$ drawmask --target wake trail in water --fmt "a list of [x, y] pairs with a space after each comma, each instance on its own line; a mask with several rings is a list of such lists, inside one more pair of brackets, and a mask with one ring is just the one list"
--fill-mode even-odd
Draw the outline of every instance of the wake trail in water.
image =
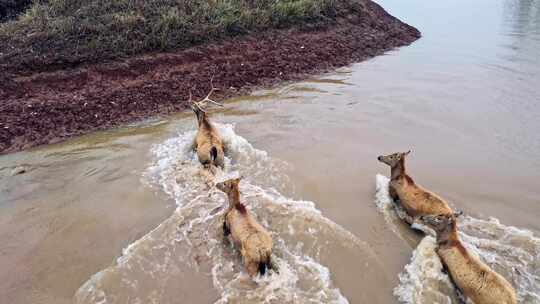
[[[214, 187], [208, 186], [200, 172], [201, 167], [192, 148], [195, 131], [187, 131], [158, 145], [153, 148], [154, 161], [142, 178], [151, 185], [161, 189], [176, 201], [177, 208], [171, 216], [152, 231], [126, 248], [115, 264], [97, 273], [81, 286], [75, 296], [75, 303], [163, 303], [176, 301], [198, 285], [207, 278], [217, 295], [216, 303], [349, 303], [333, 281], [331, 270], [320, 262], [331, 255], [330, 250], [344, 252], [359, 260], [368, 258], [373, 263], [362, 263], [358, 272], [377, 278], [382, 271], [377, 267], [377, 258], [368, 245], [340, 226], [323, 216], [313, 202], [292, 200], [280, 194], [290, 188], [290, 182], [285, 173], [288, 164], [269, 157], [266, 152], [256, 149], [245, 139], [235, 134], [233, 125], [216, 124], [225, 144], [227, 152], [225, 171], [218, 173], [216, 179], [220, 181], [237, 176], [240, 171], [244, 177], [240, 185], [241, 197], [258, 221], [271, 232], [274, 241], [273, 260], [278, 265], [279, 273], [273, 272], [269, 276], [257, 277], [253, 283], [246, 274], [239, 253], [223, 236], [222, 226], [224, 210], [227, 205], [226, 196]], [[189, 282], [188, 274], [202, 279], [198, 284]]]
[[[469, 216], [461, 216], [458, 221], [458, 227], [461, 239], [466, 247], [472, 254], [476, 254], [489, 266], [508, 280], [514, 287], [518, 293], [519, 303], [540, 304], [540, 238], [536, 237], [532, 232], [514, 227], [502, 225], [496, 218], [480, 219]], [[428, 235], [417, 245], [412, 255], [410, 262], [399, 276], [400, 284], [394, 289], [394, 293], [401, 302], [413, 304], [444, 303], [460, 303], [460, 299], [456, 296], [456, 291], [447, 274], [442, 271], [443, 266], [436, 252], [436, 242], [433, 236]], [[389, 179], [382, 175], [376, 175], [376, 188], [375, 203], [393, 232], [406, 241], [409, 232], [403, 229], [399, 216], [402, 211], [394, 212], [395, 207], [389, 195], [388, 190]], [[420, 230], [429, 230], [429, 228], [417, 226]]]

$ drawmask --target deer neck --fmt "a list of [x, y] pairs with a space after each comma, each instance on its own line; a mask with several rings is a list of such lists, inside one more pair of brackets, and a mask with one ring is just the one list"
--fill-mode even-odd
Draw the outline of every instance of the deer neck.
[[439, 246], [446, 247], [451, 247], [456, 245], [460, 245], [459, 237], [458, 236], [456, 223], [455, 222], [451, 224], [446, 228], [446, 229], [441, 232], [437, 232], [437, 243]]
[[402, 177], [406, 176], [405, 167], [405, 163], [404, 158], [401, 158], [399, 162], [394, 166], [391, 169], [391, 178], [392, 180], [396, 180]]
[[233, 188], [228, 194], [229, 205], [229, 209], [235, 208], [234, 207], [235, 205], [240, 203], [240, 193], [238, 188]]
[[203, 115], [199, 120], [199, 128], [206, 129], [210, 130], [212, 127], [206, 115]]

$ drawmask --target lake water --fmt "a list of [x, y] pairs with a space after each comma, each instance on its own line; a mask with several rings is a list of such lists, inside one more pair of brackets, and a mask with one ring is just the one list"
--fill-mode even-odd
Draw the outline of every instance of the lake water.
[[[0, 157], [0, 298], [9, 303], [432, 303], [459, 303], [453, 287], [441, 270], [432, 239], [410, 229], [397, 218], [387, 195], [389, 168], [376, 161], [377, 155], [412, 149], [407, 164], [409, 174], [420, 184], [440, 195], [465, 214], [460, 222], [461, 236], [467, 247], [514, 284], [522, 303], [540, 303], [540, 46], [540, 1], [407, 1], [387, 0], [378, 2], [392, 14], [418, 28], [424, 36], [414, 44], [379, 57], [303, 81], [227, 101], [225, 109], [211, 113], [230, 151], [223, 178], [240, 173], [245, 176], [240, 188], [245, 202], [273, 235], [279, 274], [257, 279], [256, 284], [247, 279], [237, 252], [223, 240], [220, 228], [225, 197], [217, 190], [207, 188], [199, 174], [199, 166], [189, 147], [195, 128], [193, 113], [183, 113], [167, 119], [153, 120], [116, 130], [96, 133], [59, 144]], [[27, 173], [11, 177], [12, 167], [24, 165]]]

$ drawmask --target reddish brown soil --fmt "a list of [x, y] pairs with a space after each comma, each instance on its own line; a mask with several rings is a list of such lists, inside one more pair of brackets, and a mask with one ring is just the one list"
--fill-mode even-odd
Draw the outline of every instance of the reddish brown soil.
[[203, 97], [209, 90], [210, 84], [209, 80], [213, 77], [214, 86], [221, 89], [218, 98], [228, 97], [246, 92], [256, 87], [273, 85], [281, 81], [300, 79], [311, 73], [316, 73], [370, 58], [393, 48], [410, 44], [421, 36], [419, 31], [391, 16], [376, 4], [368, 1], [368, 13], [341, 19], [336, 23], [312, 29], [293, 29], [254, 34], [219, 43], [200, 46], [172, 53], [147, 55], [118, 61], [82, 66], [69, 69], [23, 76], [19, 71], [1, 72], [0, 77], [0, 153], [12, 152], [38, 145], [56, 142], [95, 130], [109, 128], [148, 117], [169, 114], [187, 109], [188, 92], [191, 88], [195, 97]]

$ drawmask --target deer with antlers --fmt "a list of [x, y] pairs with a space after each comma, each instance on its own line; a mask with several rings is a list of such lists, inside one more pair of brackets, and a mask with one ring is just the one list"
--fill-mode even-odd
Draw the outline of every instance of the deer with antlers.
[[189, 96], [189, 101], [198, 121], [198, 131], [194, 141], [193, 147], [197, 154], [200, 163], [207, 169], [213, 173], [216, 167], [224, 168], [224, 156], [225, 148], [220, 135], [215, 126], [209, 121], [207, 112], [203, 108], [209, 103], [211, 103], [223, 107], [221, 103], [216, 102], [210, 98], [211, 94], [218, 89], [213, 87], [212, 80], [211, 83], [211, 90], [205, 98], [197, 102], [192, 100], [192, 95], [190, 91]]

